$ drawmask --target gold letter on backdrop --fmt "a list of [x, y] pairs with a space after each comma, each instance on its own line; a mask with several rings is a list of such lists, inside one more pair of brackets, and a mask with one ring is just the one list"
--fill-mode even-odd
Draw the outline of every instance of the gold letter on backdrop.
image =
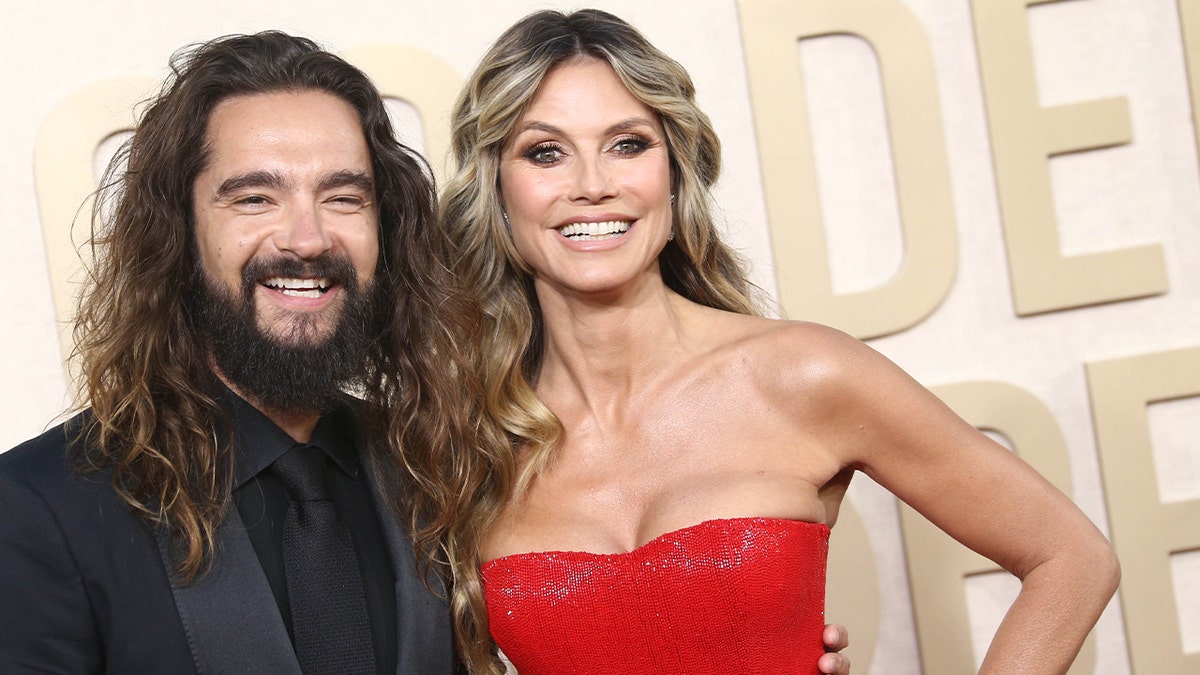
[[825, 614], [836, 621], [850, 627], [854, 638], [845, 653], [855, 665], [856, 672], [866, 672], [874, 655], [880, 621], [880, 596], [876, 560], [862, 520], [852, 503], [847, 500], [841, 506], [836, 525], [830, 538]]
[[[965, 584], [967, 576], [1000, 570], [996, 564], [961, 545], [912, 509], [902, 504], [900, 511], [922, 670], [927, 673], [967, 673], [976, 671], [968, 616]], [[1069, 461], [1065, 439], [1051, 411], [1038, 399], [1024, 389], [1003, 382], [969, 382], [935, 387], [931, 389], [958, 414], [977, 428], [996, 432], [1005, 437], [1020, 456], [1066, 495], [1072, 495]], [[1095, 649], [1089, 636], [1069, 672], [1080, 675], [1094, 672]]]
[[1192, 116], [1194, 131], [1194, 139], [1197, 144], [1197, 150], [1200, 151], [1200, 4], [1193, 0], [1179, 0], [1178, 4], [1185, 56], [1192, 110]]
[[1137, 572], [1123, 575], [1120, 592], [1129, 650], [1135, 675], [1166, 673], [1200, 673], [1200, 654], [1183, 652], [1177, 597], [1173, 589], [1170, 555], [1200, 549], [1200, 500], [1165, 502], [1160, 495], [1147, 406], [1157, 402], [1200, 396], [1200, 347], [1089, 363], [1086, 367], [1095, 429], [1108, 505], [1112, 542], [1126, 570]]
[[72, 349], [71, 323], [80, 268], [80, 255], [87, 252], [82, 246], [90, 236], [91, 200], [87, 197], [98, 187], [93, 165], [96, 151], [104, 140], [113, 135], [132, 128], [135, 122], [133, 107], [152, 91], [153, 81], [147, 78], [115, 78], [97, 82], [82, 88], [63, 100], [50, 112], [39, 130], [34, 150], [34, 176], [56, 317], [59, 325], [61, 353], [65, 362]]
[[[790, 317], [832, 324], [862, 339], [904, 330], [928, 316], [948, 294], [957, 268], [957, 240], [941, 116], [931, 49], [922, 26], [904, 5], [893, 0], [739, 0], [740, 18], [781, 304]], [[866, 40], [877, 54], [884, 92], [905, 251], [899, 271], [892, 280], [880, 287], [857, 293], [834, 295], [823, 227], [797, 41], [832, 34], [850, 34]]]
[[1015, 309], [1019, 316], [1165, 293], [1168, 287], [1163, 252], [1157, 244], [1068, 257], [1062, 255], [1054, 211], [1048, 157], [1129, 143], [1132, 136], [1127, 99], [1115, 98], [1044, 108], [1039, 103], [1026, 14], [1028, 6], [1061, 0], [972, 0], [976, 33], [1000, 207], [1006, 241]]
[[396, 45], [368, 45], [347, 50], [342, 54], [346, 59], [367, 73], [383, 96], [401, 99], [411, 104], [421, 116], [424, 135], [425, 149], [424, 155], [440, 184], [446, 173], [446, 163], [449, 158], [450, 116], [455, 97], [462, 83], [462, 76], [441, 59], [422, 50]]

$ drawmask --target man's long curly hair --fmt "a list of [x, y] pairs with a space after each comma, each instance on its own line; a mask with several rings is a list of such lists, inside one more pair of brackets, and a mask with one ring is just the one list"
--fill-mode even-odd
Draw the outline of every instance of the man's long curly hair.
[[444, 187], [441, 199], [442, 223], [458, 248], [453, 270], [482, 305], [485, 328], [475, 364], [485, 388], [488, 425], [475, 452], [457, 458], [456, 472], [446, 472], [434, 487], [443, 497], [442, 535], [453, 583], [451, 605], [461, 656], [473, 672], [504, 673], [489, 637], [478, 554], [483, 535], [506, 504], [520, 496], [536, 474], [550, 464], [563, 432], [562, 425], [534, 391], [543, 357], [542, 320], [529, 269], [516, 249], [507, 226], [500, 197], [499, 169], [502, 150], [548, 74], [556, 67], [581, 57], [609, 64], [631, 95], [656, 113], [665, 131], [675, 198], [672, 208], [674, 238], [661, 252], [658, 260], [664, 283], [678, 294], [703, 305], [749, 314], [758, 314], [759, 300], [736, 253], [720, 240], [710, 201], [720, 168], [720, 143], [708, 118], [696, 105], [694, 84], [683, 67], [659, 50], [624, 20], [600, 10], [588, 9], [575, 12], [539, 11], [523, 18], [501, 35], [481, 60], [456, 102], [452, 119], [452, 145], [457, 168]]
[[[84, 470], [109, 469], [114, 489], [150, 526], [166, 528], [176, 545], [178, 571], [188, 580], [203, 572], [212, 555], [216, 529], [230, 508], [233, 467], [231, 436], [205, 339], [198, 329], [193, 185], [208, 161], [207, 124], [216, 105], [231, 97], [280, 92], [322, 91], [341, 98], [357, 112], [372, 160], [379, 220], [380, 256], [376, 273], [380, 318], [354, 389], [366, 402], [362, 418], [370, 439], [395, 439], [395, 453], [445, 453], [448, 443], [469, 440], [475, 402], [462, 360], [463, 344], [476, 330], [474, 303], [464, 298], [447, 269], [448, 243], [436, 224], [436, 196], [428, 166], [417, 154], [397, 141], [381, 97], [364, 73], [309, 40], [275, 31], [219, 38], [178, 52], [171, 60], [172, 73], [105, 174], [92, 214], [92, 266], [78, 305], [74, 334], [82, 397], [78, 406], [92, 408], [73, 451]], [[373, 464], [395, 496], [399, 516], [417, 532], [429, 509], [382, 444], [370, 442]]]

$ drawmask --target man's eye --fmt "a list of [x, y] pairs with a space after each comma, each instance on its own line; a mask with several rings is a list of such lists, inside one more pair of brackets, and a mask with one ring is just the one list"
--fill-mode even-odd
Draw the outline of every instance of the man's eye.
[[258, 195], [250, 195], [237, 199], [235, 203], [239, 205], [250, 206], [259, 206], [267, 204], [268, 200], [264, 196]]
[[352, 195], [338, 195], [327, 200], [328, 205], [341, 210], [357, 210], [363, 208], [367, 202], [364, 198]]

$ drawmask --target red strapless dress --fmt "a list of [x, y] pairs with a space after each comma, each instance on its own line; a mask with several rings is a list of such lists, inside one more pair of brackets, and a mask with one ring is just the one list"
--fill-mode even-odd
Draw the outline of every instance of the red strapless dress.
[[822, 647], [824, 592], [829, 528], [823, 524], [771, 518], [715, 519], [663, 535], [628, 553], [541, 552], [511, 555], [487, 562], [481, 567], [492, 637], [522, 675], [605, 674], [815, 674]]

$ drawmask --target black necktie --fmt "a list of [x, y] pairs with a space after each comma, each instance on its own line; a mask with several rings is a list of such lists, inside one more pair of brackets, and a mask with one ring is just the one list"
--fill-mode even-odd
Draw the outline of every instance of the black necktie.
[[368, 616], [357, 558], [348, 528], [339, 522], [327, 486], [325, 453], [314, 445], [296, 445], [272, 464], [272, 469], [286, 487], [292, 502], [285, 519], [282, 539], [287, 588], [293, 626], [295, 648], [302, 671], [307, 675], [330, 673], [374, 673], [376, 669]]

